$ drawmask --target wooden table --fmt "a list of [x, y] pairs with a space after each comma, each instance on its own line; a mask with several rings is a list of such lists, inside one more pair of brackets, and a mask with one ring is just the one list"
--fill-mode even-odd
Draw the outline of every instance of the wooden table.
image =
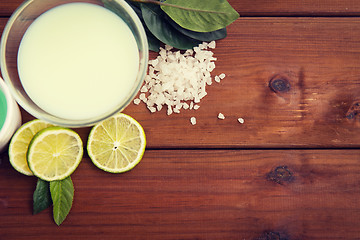
[[[96, 168], [86, 155], [72, 177], [75, 187], [75, 197], [71, 213], [59, 228], [53, 221], [51, 208], [37, 215], [32, 215], [32, 199], [36, 178], [21, 175], [10, 166], [7, 154], [2, 154], [0, 160], [0, 239], [227, 239], [253, 240], [258, 239], [298, 240], [319, 239], [360, 239], [360, 124], [357, 110], [350, 110], [360, 97], [360, 2], [356, 0], [228, 0], [242, 17], [228, 27], [228, 37], [218, 42], [214, 51], [217, 58], [215, 74], [226, 73], [227, 77], [220, 83], [207, 87], [208, 94], [200, 103], [200, 109], [167, 116], [165, 111], [151, 114], [144, 105], [130, 105], [124, 112], [136, 118], [144, 127], [148, 142], [144, 157], [140, 164], [130, 172], [117, 175], [106, 173]], [[0, 0], [0, 33], [14, 9], [20, 4], [21, 0]], [[279, 80], [291, 87], [286, 90], [269, 88], [269, 81]], [[76, 129], [85, 142], [90, 128]], [[22, 111], [24, 122], [34, 118]], [[193, 126], [188, 119], [194, 115], [198, 123]], [[224, 121], [217, 118], [219, 111], [225, 115]], [[238, 117], [244, 118], [244, 124], [237, 123]]]

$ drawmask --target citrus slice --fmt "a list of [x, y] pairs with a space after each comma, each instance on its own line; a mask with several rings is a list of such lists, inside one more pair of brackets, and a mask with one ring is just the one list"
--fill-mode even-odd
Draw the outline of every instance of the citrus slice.
[[38, 132], [33, 138], [30, 143], [27, 154], [27, 159], [30, 170], [34, 173], [35, 176], [46, 181], [62, 180], [71, 175], [75, 170], [81, 161], [83, 154], [83, 145], [80, 136], [74, 131], [68, 128], [56, 127], [49, 127]]
[[34, 135], [41, 130], [48, 127], [53, 126], [53, 125], [44, 121], [37, 119], [35, 119], [24, 124], [17, 130], [13, 136], [9, 145], [9, 151], [8, 149], [9, 156], [9, 160], [14, 169], [21, 173], [29, 176], [33, 176], [33, 172], [29, 169], [26, 157], [27, 150], [30, 142]]
[[87, 146], [88, 154], [94, 164], [99, 168], [105, 171], [113, 173], [120, 173], [128, 171], [135, 167], [141, 160], [145, 150], [146, 144], [146, 140], [144, 131], [141, 125], [133, 118], [123, 113], [119, 113], [99, 123], [93, 127], [89, 135]]

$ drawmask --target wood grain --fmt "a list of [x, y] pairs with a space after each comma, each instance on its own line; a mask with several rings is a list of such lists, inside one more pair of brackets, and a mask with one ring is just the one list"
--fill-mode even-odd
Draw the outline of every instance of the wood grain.
[[[226, 73], [227, 77], [219, 84], [215, 83], [207, 88], [208, 94], [200, 103], [200, 109], [196, 111], [184, 110], [179, 114], [167, 116], [165, 110], [151, 115], [143, 103], [138, 106], [131, 104], [124, 111], [137, 119], [143, 125], [147, 135], [149, 148], [205, 148], [209, 147], [222, 148], [239, 148], [270, 147], [274, 148], [305, 147], [360, 147], [359, 123], [358, 118], [348, 120], [345, 115], [352, 103], [360, 98], [360, 44], [358, 40], [360, 36], [360, 20], [356, 18], [242, 18], [230, 26], [227, 38], [217, 42], [217, 47], [214, 51], [217, 58], [215, 74]], [[277, 75], [287, 78], [291, 86], [290, 92], [276, 93], [269, 88], [269, 80]], [[85, 141], [89, 132], [88, 128], [78, 130]], [[197, 118], [197, 125], [191, 126], [189, 119], [193, 116]], [[220, 120], [216, 117], [220, 111], [226, 116], [225, 120]], [[237, 121], [237, 117], [244, 117], [245, 123], [240, 125]], [[3, 19], [0, 23], [2, 28], [5, 23]], [[155, 58], [154, 52], [150, 57]]]
[[[151, 114], [144, 105], [129, 105], [124, 112], [136, 118], [143, 126], [146, 132], [148, 145], [142, 162], [132, 171], [117, 175], [106, 173], [96, 168], [86, 155], [72, 177], [75, 187], [75, 199], [69, 216], [59, 228], [53, 221], [50, 208], [37, 215], [32, 216], [32, 196], [37, 178], [23, 176], [15, 171], [9, 163], [7, 153], [0, 154], [0, 240], [43, 239], [180, 239], [313, 240], [360, 239], [360, 156], [359, 115], [347, 120], [346, 115], [353, 102], [360, 99], [360, 19], [345, 16], [360, 16], [360, 3], [356, 0], [272, 0], [228, 0], [243, 17], [228, 27], [228, 37], [218, 42], [214, 51], [217, 58], [215, 74], [226, 73], [227, 77], [220, 83], [207, 87], [208, 95], [201, 101], [199, 111], [185, 111], [167, 117], [165, 111]], [[9, 16], [22, 1], [18, 0], [0, 0], [0, 34]], [[285, 79], [291, 85], [288, 92], [275, 92], [268, 87], [270, 79]], [[86, 143], [90, 128], [76, 129]], [[22, 110], [23, 122], [34, 118]], [[188, 119], [194, 115], [198, 123], [193, 127]], [[226, 116], [223, 121], [216, 118], [220, 111]], [[244, 125], [237, 122], [238, 116], [245, 119]]]
[[[360, 16], [360, 7], [357, 0], [345, 0], [341, 1], [335, 0], [304, 0], [300, 1], [294, 0], [255, 0], [257, 1], [249, 0], [228, 0], [232, 7], [236, 10], [243, 16]], [[10, 16], [15, 9], [24, 1], [20, 0], [0, 0], [0, 16]]]
[[[274, 147], [359, 147], [359, 122], [357, 118], [349, 120], [345, 116], [352, 103], [360, 97], [360, 55], [359, 30], [360, 20], [339, 18], [242, 18], [229, 27], [229, 36], [224, 40], [218, 41], [215, 55], [218, 59], [214, 74], [226, 73], [227, 77], [219, 84], [215, 83], [207, 88], [208, 94], [200, 103], [200, 109], [196, 111], [183, 111], [177, 115], [167, 116], [164, 110], [151, 115], [144, 106], [131, 105], [124, 111], [135, 117], [144, 127], [149, 141], [149, 147]], [[291, 85], [290, 91], [283, 93], [275, 93], [269, 89], [269, 80], [277, 74], [287, 78]], [[197, 118], [197, 124], [193, 127], [188, 119], [193, 116]], [[226, 116], [225, 120], [219, 120], [217, 116], [220, 111]], [[237, 121], [237, 117], [244, 117], [245, 123], [240, 125]]]
[[[106, 173], [98, 169], [85, 157], [72, 177], [75, 187], [75, 199], [70, 214], [61, 226], [57, 227], [51, 217], [51, 209], [34, 216], [31, 214], [32, 194], [37, 180], [32, 177], [27, 177], [15, 172], [6, 160], [6, 156], [1, 155], [0, 174], [0, 233], [1, 239], [69, 239], [123, 239], [238, 239], [255, 240], [269, 232], [280, 234], [285, 239], [360, 239], [360, 233], [360, 189], [360, 150], [187, 150], [148, 150], [139, 165], [130, 172], [117, 175]], [[268, 174], [279, 166], [286, 166], [291, 173], [291, 180], [278, 183], [269, 179]]]

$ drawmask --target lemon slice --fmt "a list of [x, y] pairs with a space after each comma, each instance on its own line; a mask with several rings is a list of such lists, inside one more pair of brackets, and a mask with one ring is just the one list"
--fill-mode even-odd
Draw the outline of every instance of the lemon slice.
[[99, 123], [93, 127], [89, 135], [87, 147], [88, 154], [94, 164], [99, 168], [105, 171], [113, 173], [119, 173], [131, 170], [133, 168], [140, 162], [144, 153], [146, 145], [146, 140], [144, 131], [141, 125], [133, 118], [123, 113], [119, 113]]
[[27, 154], [27, 159], [30, 170], [34, 173], [34, 175], [46, 181], [62, 180], [71, 175], [75, 170], [81, 161], [83, 154], [83, 145], [80, 136], [74, 131], [70, 129], [59, 127], [49, 127], [38, 132], [33, 138], [30, 143]]
[[14, 169], [21, 173], [29, 176], [33, 176], [33, 172], [29, 169], [26, 157], [27, 150], [30, 142], [34, 135], [41, 130], [48, 127], [52, 126], [51, 124], [41, 120], [35, 119], [24, 124], [17, 130], [13, 136], [9, 145], [9, 151], [8, 149], [9, 156], [9, 160]]

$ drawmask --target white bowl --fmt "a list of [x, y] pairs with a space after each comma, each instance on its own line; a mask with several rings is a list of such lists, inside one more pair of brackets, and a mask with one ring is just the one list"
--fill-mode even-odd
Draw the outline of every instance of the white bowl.
[[0, 66], [2, 75], [12, 95], [20, 106], [36, 118], [41, 119], [54, 124], [69, 127], [80, 127], [91, 126], [109, 117], [118, 112], [122, 111], [126, 106], [130, 104], [142, 85], [146, 74], [148, 62], [148, 44], [146, 34], [142, 24], [140, 20], [132, 8], [123, 0], [119, 0], [105, 1], [111, 3], [112, 7], [118, 10], [118, 17], [122, 19], [128, 26], [132, 32], [137, 44], [139, 55], [139, 68], [137, 76], [132, 85], [131, 91], [126, 94], [123, 99], [117, 103], [110, 103], [116, 105], [105, 113], [101, 113], [97, 116], [86, 119], [71, 119], [67, 117], [60, 117], [48, 112], [32, 100], [24, 88], [20, 79], [17, 66], [17, 58], [20, 42], [28, 28], [36, 18], [48, 10], [63, 4], [76, 2], [91, 3], [106, 8], [102, 0], [26, 0], [16, 9], [10, 18], [5, 27], [1, 37], [0, 52]]

